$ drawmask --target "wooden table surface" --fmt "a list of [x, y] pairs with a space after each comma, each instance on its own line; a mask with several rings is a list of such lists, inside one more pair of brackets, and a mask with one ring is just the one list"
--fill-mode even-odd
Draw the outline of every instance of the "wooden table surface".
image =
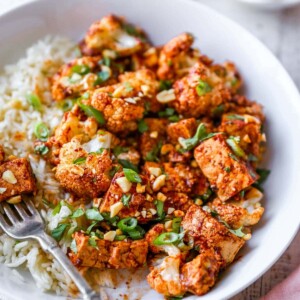
[[[262, 41], [279, 59], [293, 78], [300, 90], [300, 6], [295, 7], [279, 11], [264, 11], [255, 9], [247, 5], [241, 4], [234, 0], [196, 0], [221, 12], [246, 28]], [[296, 267], [300, 265], [300, 231], [287, 250], [273, 267], [259, 279], [244, 291], [230, 300], [253, 300], [258, 299], [272, 289], [278, 283], [287, 277]], [[0, 14], [28, 0], [0, 0]]]

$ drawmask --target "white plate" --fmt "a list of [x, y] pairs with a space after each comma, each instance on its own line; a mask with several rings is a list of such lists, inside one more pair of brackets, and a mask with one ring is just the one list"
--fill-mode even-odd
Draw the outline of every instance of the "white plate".
[[[257, 39], [236, 24], [212, 10], [193, 1], [181, 0], [128, 0], [124, 1], [116, 0], [40, 0], [15, 9], [0, 18], [0, 64], [5, 64], [24, 54], [25, 49], [38, 39], [48, 34], [60, 34], [79, 40], [91, 22], [109, 13], [124, 15], [132, 22], [142, 26], [148, 33], [155, 44], [164, 43], [174, 36], [184, 31], [192, 32], [197, 38], [196, 43], [202, 51], [217, 61], [232, 60], [237, 64], [246, 83], [246, 93], [251, 99], [255, 99], [264, 105], [267, 118], [268, 140], [269, 144], [266, 163], [272, 172], [265, 186], [266, 195], [265, 204], [266, 212], [259, 225], [255, 227], [253, 237], [241, 253], [242, 257], [227, 270], [214, 288], [200, 300], [227, 299], [245, 288], [269, 269], [285, 250], [298, 230], [300, 205], [299, 197], [300, 143], [299, 135], [300, 129], [300, 97], [294, 83], [278, 61]], [[54, 299], [54, 295], [44, 295], [36, 289], [32, 283], [16, 283], [14, 275], [5, 268], [0, 265], [0, 293], [20, 299]], [[155, 292], [150, 292], [143, 299], [161, 299]]]

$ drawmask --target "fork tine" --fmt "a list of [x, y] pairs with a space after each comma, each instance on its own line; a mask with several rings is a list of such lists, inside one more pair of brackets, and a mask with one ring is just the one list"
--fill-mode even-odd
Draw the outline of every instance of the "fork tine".
[[3, 203], [3, 207], [5, 212], [7, 216], [11, 222], [13, 224], [19, 221], [15, 214], [14, 213], [12, 209], [7, 203]]
[[0, 227], [4, 228], [5, 227], [9, 226], [9, 225], [3, 216], [1, 212], [0, 214]]
[[24, 202], [28, 209], [31, 213], [32, 215], [36, 215], [37, 213], [37, 209], [36, 209], [31, 201], [32, 200], [27, 200], [29, 201], [24, 201]]
[[20, 216], [24, 219], [28, 217], [28, 215], [25, 210], [23, 206], [21, 206], [23, 205], [19, 203], [14, 205], [15, 208], [18, 212]]

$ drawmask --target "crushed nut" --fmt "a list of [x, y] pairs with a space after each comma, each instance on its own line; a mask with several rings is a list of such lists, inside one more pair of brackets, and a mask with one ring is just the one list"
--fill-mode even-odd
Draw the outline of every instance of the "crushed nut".
[[116, 182], [123, 192], [123, 193], [127, 193], [131, 188], [132, 187], [132, 183], [129, 181], [128, 181], [126, 177], [120, 177], [116, 179]]
[[157, 101], [161, 103], [167, 103], [175, 100], [176, 98], [174, 91], [174, 89], [169, 89], [171, 90], [165, 90], [161, 92], [156, 95]]
[[104, 198], [94, 198], [93, 201], [93, 207], [94, 207], [98, 208], [100, 205], [103, 199]]
[[157, 212], [155, 209], [151, 208], [149, 210], [152, 215], [155, 215]]
[[146, 189], [146, 185], [142, 185], [139, 183], [137, 183], [136, 190], [137, 193], [144, 193]]
[[166, 155], [167, 154], [173, 150], [173, 145], [171, 144], [166, 144], [162, 146], [161, 149], [161, 153], [162, 155]]
[[195, 204], [201, 206], [203, 203], [204, 202], [200, 199], [196, 199], [195, 202]]
[[110, 217], [112, 218], [118, 214], [122, 209], [124, 206], [122, 202], [118, 202], [116, 203], [112, 205], [111, 204], [110, 211]]
[[141, 214], [143, 218], [146, 218], [147, 213], [144, 209], [142, 212], [141, 210]]
[[249, 232], [248, 234], [244, 235], [243, 239], [247, 241], [251, 239], [252, 236]]
[[148, 194], [146, 196], [146, 200], [150, 202], [154, 201], [153, 200], [153, 197]]
[[84, 168], [81, 167], [76, 165], [73, 165], [70, 170], [73, 174], [79, 175], [81, 178], [84, 174]]
[[183, 217], [184, 216], [184, 212], [180, 210], [175, 210], [174, 212], [174, 216], [177, 217]]
[[169, 209], [168, 207], [167, 213], [168, 215], [172, 214], [175, 210], [175, 208], [170, 207]]
[[116, 232], [117, 235], [122, 235], [124, 233], [119, 229], [117, 229]]
[[108, 231], [108, 232], [104, 234], [103, 238], [105, 239], [103, 240], [112, 241], [113, 241], [116, 235], [116, 231]]
[[172, 228], [172, 225], [173, 221], [171, 220], [167, 221], [166, 221], [164, 225], [165, 229], [167, 229], [167, 230]]
[[198, 167], [198, 165], [196, 161], [197, 160], [192, 160], [191, 165], [191, 167], [196, 168]]
[[151, 175], [152, 175], [156, 177], [160, 176], [162, 172], [160, 168], [154, 167], [149, 167], [148, 169]]
[[140, 212], [137, 211], [135, 214], [135, 217], [139, 217], [140, 216]]
[[2, 179], [11, 184], [16, 184], [17, 182], [17, 180], [12, 171], [8, 170], [6, 170], [2, 175]]
[[157, 199], [160, 201], [164, 202], [167, 198], [168, 197], [163, 194], [164, 193], [159, 192], [157, 195]]
[[7, 203], [12, 204], [17, 204], [21, 202], [22, 200], [21, 196], [19, 195], [17, 196], [12, 197], [6, 201]]
[[158, 136], [158, 132], [157, 131], [153, 131], [150, 133], [150, 137], [153, 138], [157, 138]]
[[243, 137], [243, 141], [247, 143], [251, 143], [251, 140], [248, 134], [247, 134]]
[[7, 189], [8, 188], [0, 188], [0, 194], [3, 194]]
[[155, 179], [154, 183], [153, 181], [153, 186], [152, 186], [154, 191], [158, 191], [159, 189], [165, 185], [166, 177], [166, 175], [162, 174], [164, 175], [161, 175]]

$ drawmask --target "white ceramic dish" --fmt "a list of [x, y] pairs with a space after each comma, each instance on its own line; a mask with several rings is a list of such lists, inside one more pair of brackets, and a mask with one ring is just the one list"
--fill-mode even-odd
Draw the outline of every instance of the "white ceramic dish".
[[[265, 186], [266, 195], [265, 204], [266, 212], [259, 225], [254, 230], [253, 237], [241, 253], [242, 257], [226, 271], [216, 286], [206, 295], [200, 298], [204, 300], [228, 299], [245, 288], [259, 277], [278, 259], [290, 243], [299, 228], [300, 192], [299, 178], [300, 160], [299, 152], [300, 144], [299, 136], [300, 128], [300, 96], [292, 80], [274, 56], [255, 38], [236, 24], [208, 8], [193, 1], [181, 0], [129, 0], [125, 1], [115, 0], [39, 0], [20, 7], [0, 17], [0, 66], [10, 62], [24, 54], [24, 50], [38, 39], [48, 34], [66, 35], [78, 41], [91, 22], [109, 13], [124, 15], [132, 22], [142, 26], [155, 44], [159, 44], [184, 31], [192, 32], [197, 38], [196, 43], [202, 51], [218, 61], [233, 60], [238, 66], [246, 83], [246, 92], [249, 97], [257, 100], [264, 105], [267, 117], [268, 147], [266, 163], [272, 172]], [[25, 283], [20, 282], [9, 269], [0, 264], [0, 294], [16, 299], [59, 299], [50, 293], [44, 296], [27, 276]], [[143, 290], [143, 299], [162, 299], [153, 291], [149, 292]], [[195, 299], [198, 297], [190, 297], [187, 299]]]
[[238, 1], [246, 3], [252, 6], [254, 6], [258, 8], [268, 9], [272, 10], [283, 9], [296, 5], [300, 3], [300, 0], [236, 0]]

